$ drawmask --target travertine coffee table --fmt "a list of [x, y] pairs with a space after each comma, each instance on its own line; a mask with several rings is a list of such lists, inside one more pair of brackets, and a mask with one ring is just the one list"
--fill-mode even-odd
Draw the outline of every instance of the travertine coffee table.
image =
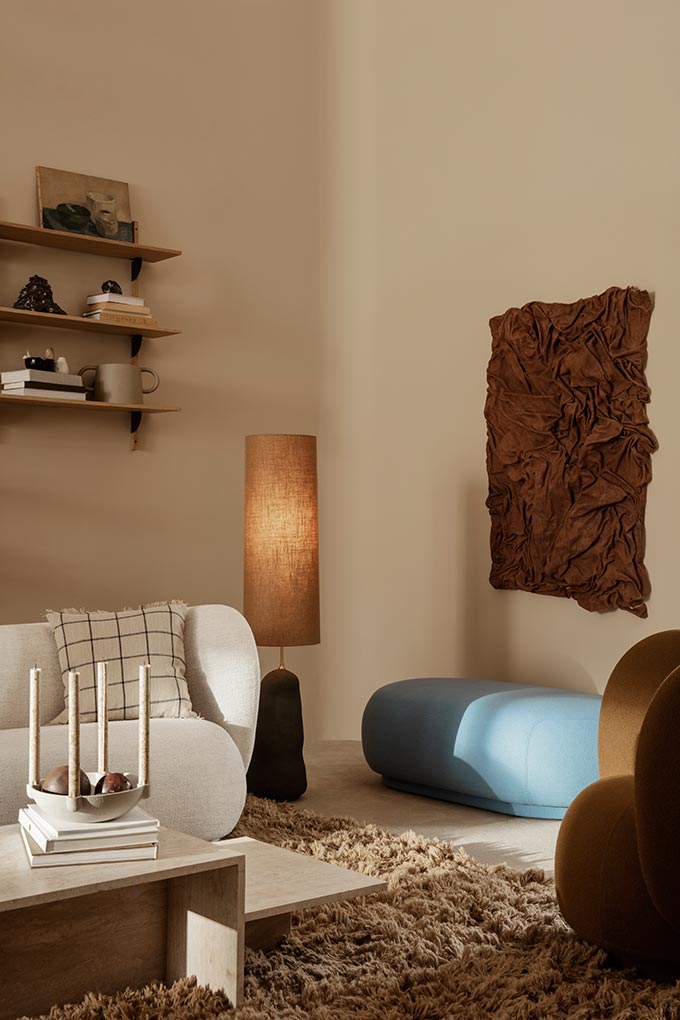
[[271, 948], [290, 930], [291, 912], [322, 903], [345, 900], [384, 890], [387, 886], [384, 881], [297, 853], [244, 837], [220, 841], [215, 845], [244, 855], [246, 862], [245, 928], [246, 945], [252, 948]]
[[0, 1020], [14, 1020], [18, 1015], [48, 1012], [53, 1004], [80, 1001], [86, 992], [94, 990], [110, 994], [129, 986], [140, 987], [154, 979], [170, 982], [187, 975], [196, 975], [198, 983], [224, 989], [234, 1005], [240, 1002], [243, 988], [245, 856], [168, 829], [159, 830], [159, 860], [29, 869], [17, 825], [0, 827]]
[[290, 930], [291, 912], [325, 902], [348, 899], [385, 889], [383, 881], [246, 837], [212, 844], [165, 828], [159, 831], [159, 860], [29, 869], [17, 825], [0, 827], [0, 1020], [14, 1020], [18, 1015], [48, 1012], [52, 1005], [80, 1001], [89, 990], [111, 994], [126, 987], [140, 987], [155, 979], [169, 983], [183, 976], [195, 975], [200, 984], [224, 990], [234, 1005], [240, 1004], [243, 991], [244, 944], [257, 948], [270, 948]]

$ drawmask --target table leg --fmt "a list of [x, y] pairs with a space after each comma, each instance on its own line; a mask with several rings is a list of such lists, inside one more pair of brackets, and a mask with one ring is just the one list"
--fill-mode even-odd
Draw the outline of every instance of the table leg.
[[244, 859], [227, 867], [207, 872], [201, 872], [171, 880], [169, 884], [167, 923], [166, 977], [168, 984], [182, 977], [195, 975], [199, 985], [209, 986], [214, 990], [223, 989], [235, 1007], [240, 1004], [243, 997], [245, 868]]
[[274, 948], [290, 933], [291, 923], [291, 913], [286, 913], [277, 915], [265, 917], [247, 921], [245, 929], [245, 942], [248, 947], [254, 949], [268, 950]]
[[47, 1013], [52, 1005], [80, 1001], [88, 991], [112, 994], [127, 987], [139, 988], [154, 980], [164, 980], [165, 973], [167, 888], [164, 881], [76, 897], [37, 906], [21, 908], [0, 914], [0, 1020], [14, 1020], [18, 1015]]

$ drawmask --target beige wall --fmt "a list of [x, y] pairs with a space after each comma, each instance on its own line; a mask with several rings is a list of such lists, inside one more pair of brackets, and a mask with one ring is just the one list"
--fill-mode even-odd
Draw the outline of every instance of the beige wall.
[[[26, 409], [4, 410], [0, 420], [1, 492], [0, 551], [2, 622], [33, 620], [48, 606], [114, 606], [170, 597], [241, 604], [243, 435], [252, 431], [317, 431], [317, 245], [318, 169], [317, 20], [313, 3], [168, 3], [163, 0], [120, 0], [114, 5], [67, 0], [36, 6], [12, 0], [4, 4], [1, 71], [3, 143], [0, 165], [0, 219], [36, 223], [34, 165], [61, 167], [128, 181], [143, 241], [183, 249], [183, 258], [144, 270], [140, 290], [164, 323], [183, 329], [181, 338], [148, 342], [139, 360], [160, 372], [159, 402], [182, 405], [182, 414], [149, 418], [140, 431], [140, 451], [130, 454], [125, 418]], [[105, 278], [127, 272], [124, 262], [1, 244], [0, 302], [11, 305], [21, 284], [35, 271], [50, 278], [57, 300], [74, 312]], [[55, 344], [74, 369], [92, 361], [126, 360], [126, 342], [69, 334], [3, 329], [0, 367], [11, 368], [26, 348]]]
[[[242, 438], [250, 431], [318, 432], [320, 464], [323, 641], [320, 648], [291, 651], [288, 663], [302, 674], [308, 731], [326, 737], [355, 737], [364, 703], [376, 686], [409, 675], [466, 673], [600, 690], [618, 654], [645, 633], [675, 625], [677, 461], [676, 378], [680, 366], [673, 304], [678, 274], [680, 147], [676, 127], [680, 74], [675, 56], [680, 10], [672, 0], [548, 3], [543, 0], [236, 0], [193, 3], [119, 0], [113, 21], [108, 4], [67, 1], [37, 8], [13, 0], [6, 4], [2, 60], [3, 159], [0, 163], [0, 218], [34, 221], [33, 165], [40, 163], [126, 179], [145, 240], [184, 249], [183, 259], [148, 269], [141, 290], [167, 321], [185, 329], [181, 339], [150, 342], [141, 358], [162, 374], [161, 400], [183, 405], [183, 414], [148, 420], [138, 454], [129, 454], [124, 422], [47, 411], [5, 410], [0, 421], [2, 621], [36, 619], [46, 605], [114, 605], [172, 596], [241, 604]], [[649, 495], [647, 560], [653, 587], [649, 619], [592, 615], [567, 601], [490, 589], [483, 422], [489, 316], [532, 299], [567, 301], [629, 283], [655, 291], [648, 377], [654, 393], [650, 419], [660, 441]], [[69, 310], [120, 264], [2, 244], [0, 301], [8, 304], [31, 272], [46, 274]], [[73, 365], [125, 357], [123, 341], [101, 343], [64, 333], [61, 347]], [[26, 331], [3, 329], [2, 367], [12, 366], [27, 344]], [[106, 111], [115, 111], [116, 129], [106, 126]]]
[[[335, 89], [332, 201], [336, 216], [332, 298], [322, 357], [324, 640], [320, 650], [321, 732], [327, 736], [355, 736], [364, 702], [377, 686], [407, 676], [466, 674], [601, 691], [618, 655], [644, 634], [678, 625], [677, 594], [680, 554], [677, 532], [680, 444], [677, 413], [680, 360], [676, 306], [680, 268], [680, 137], [676, 128], [680, 75], [676, 54], [680, 9], [675, 2], [500, 0], [466, 3], [449, 0], [359, 0], [336, 6], [329, 70]], [[489, 568], [484, 426], [485, 372], [490, 350], [488, 317], [533, 299], [571, 301], [613, 286], [635, 284], [657, 294], [649, 342], [648, 378], [653, 391], [651, 421], [659, 440], [647, 513], [647, 560], [653, 587], [647, 622], [624, 613], [594, 615], [565, 600], [490, 589]]]

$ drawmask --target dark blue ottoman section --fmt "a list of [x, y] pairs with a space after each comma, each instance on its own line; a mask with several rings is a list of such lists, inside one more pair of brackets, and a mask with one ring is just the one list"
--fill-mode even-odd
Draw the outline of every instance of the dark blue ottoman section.
[[376, 690], [365, 708], [362, 726], [363, 751], [370, 768], [382, 775], [385, 785], [400, 790], [519, 816], [560, 819], [579, 791], [598, 779], [597, 736], [601, 699], [599, 695], [486, 680], [442, 678], [407, 679]]

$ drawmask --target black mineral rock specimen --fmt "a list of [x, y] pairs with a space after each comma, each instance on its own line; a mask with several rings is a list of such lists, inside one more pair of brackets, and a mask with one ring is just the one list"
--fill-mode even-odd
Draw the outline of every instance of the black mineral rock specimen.
[[120, 285], [117, 281], [113, 280], [108, 280], [103, 282], [101, 286], [102, 293], [107, 293], [122, 294], [122, 289]]
[[54, 300], [51, 287], [46, 279], [37, 275], [33, 275], [28, 282], [21, 290], [13, 307], [19, 309], [65, 315], [66, 313]]

